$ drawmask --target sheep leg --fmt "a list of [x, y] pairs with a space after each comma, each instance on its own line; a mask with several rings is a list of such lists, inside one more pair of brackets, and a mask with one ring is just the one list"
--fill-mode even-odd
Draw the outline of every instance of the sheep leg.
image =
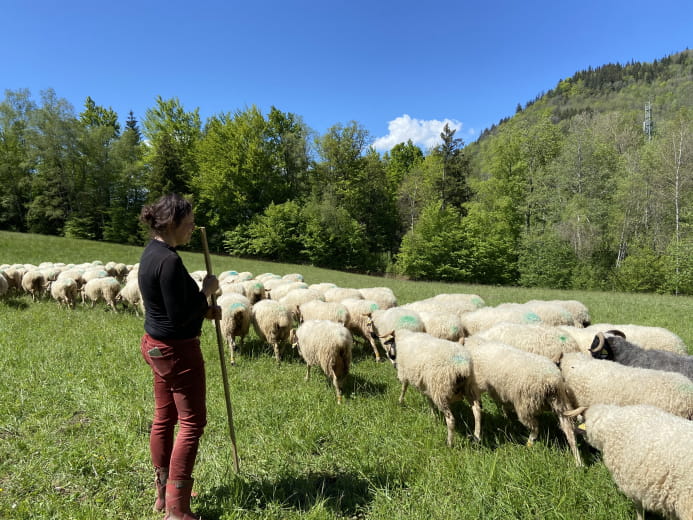
[[399, 404], [402, 404], [404, 401], [404, 396], [406, 391], [408, 387], [408, 381], [406, 381], [402, 383], [401, 392], [399, 398]]
[[533, 415], [525, 411], [520, 410], [516, 410], [517, 415], [520, 422], [530, 430], [530, 433], [526, 444], [528, 447], [532, 447], [538, 436], [539, 430], [539, 424], [537, 418]]
[[583, 464], [577, 445], [576, 441], [575, 432], [573, 428], [572, 420], [561, 413], [558, 413], [559, 424], [561, 429], [564, 433], [571, 450], [575, 459], [576, 466], [582, 466]]
[[331, 372], [330, 376], [332, 380], [333, 385], [336, 391], [337, 399], [337, 403], [340, 404], [342, 403], [342, 394], [341, 390], [337, 376], [333, 370], [329, 371]]
[[474, 418], [474, 436], [476, 440], [481, 441], [481, 404], [479, 399], [474, 399], [472, 402], [472, 410]]
[[444, 408], [443, 412], [447, 426], [447, 443], [448, 447], [452, 447], [453, 443], [454, 434], [455, 426], [455, 420], [454, 416], [452, 412], [449, 408]]
[[229, 346], [230, 354], [230, 364], [235, 367], [235, 344], [234, 337], [230, 335], [227, 339], [227, 341]]
[[272, 344], [275, 356], [277, 363], [280, 363], [281, 361], [279, 346], [278, 342]]
[[310, 377], [310, 373], [311, 365], [307, 365], [307, 373], [306, 371], [305, 381], [309, 381]]
[[378, 349], [377, 344], [372, 336], [368, 335], [368, 339], [373, 349], [375, 356], [376, 362], [380, 362], [381, 360], [380, 354]]

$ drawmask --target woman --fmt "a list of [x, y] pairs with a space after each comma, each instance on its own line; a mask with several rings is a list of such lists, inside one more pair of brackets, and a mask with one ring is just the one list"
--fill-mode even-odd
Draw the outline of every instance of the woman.
[[[193, 483], [192, 474], [200, 439], [206, 424], [206, 392], [204, 363], [200, 348], [199, 338], [203, 320], [219, 317], [219, 309], [209, 308], [208, 299], [219, 287], [217, 278], [207, 274], [200, 290], [184, 266], [175, 248], [188, 243], [195, 226], [191, 203], [174, 193], [142, 208], [140, 218], [150, 229], [152, 238], [146, 246], [140, 260], [138, 279], [145, 308], [145, 333], [141, 342], [142, 355], [152, 369], [154, 380], [155, 413], [150, 435], [150, 451], [156, 475], [157, 496], [154, 507], [155, 511], [166, 511], [166, 520], [197, 520], [190, 510], [190, 497]], [[179, 430], [174, 442], [175, 423], [179, 423]]]

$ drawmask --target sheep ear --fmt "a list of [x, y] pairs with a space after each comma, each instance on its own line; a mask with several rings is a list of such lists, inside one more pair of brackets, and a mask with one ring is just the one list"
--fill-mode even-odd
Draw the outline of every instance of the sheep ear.
[[602, 350], [604, 346], [605, 339], [604, 333], [598, 332], [595, 336], [591, 345], [589, 349], [593, 356]]

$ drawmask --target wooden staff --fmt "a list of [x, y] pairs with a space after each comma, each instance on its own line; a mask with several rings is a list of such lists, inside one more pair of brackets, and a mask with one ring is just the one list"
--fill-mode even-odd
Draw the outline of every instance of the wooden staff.
[[[216, 316], [214, 317], [217, 340], [225, 397], [229, 429], [232, 446], [234, 462], [234, 469], [237, 474], [239, 471], [239, 461], [238, 457], [230, 396], [227, 371], [225, 361], [225, 353], [222, 333], [219, 320]], [[204, 252], [207, 273], [211, 276], [212, 272], [211, 260], [207, 240], [205, 227], [199, 227], [201, 235]], [[212, 293], [211, 298], [212, 307], [216, 307], [216, 296]]]

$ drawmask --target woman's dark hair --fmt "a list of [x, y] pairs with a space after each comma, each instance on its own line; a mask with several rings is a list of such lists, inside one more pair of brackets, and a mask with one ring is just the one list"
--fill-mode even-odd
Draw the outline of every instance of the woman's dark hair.
[[166, 230], [170, 223], [175, 227], [178, 226], [183, 219], [192, 212], [192, 205], [189, 201], [177, 194], [169, 194], [163, 196], [155, 202], [144, 206], [141, 211], [140, 216], [141, 221], [147, 225], [151, 231], [159, 233]]

